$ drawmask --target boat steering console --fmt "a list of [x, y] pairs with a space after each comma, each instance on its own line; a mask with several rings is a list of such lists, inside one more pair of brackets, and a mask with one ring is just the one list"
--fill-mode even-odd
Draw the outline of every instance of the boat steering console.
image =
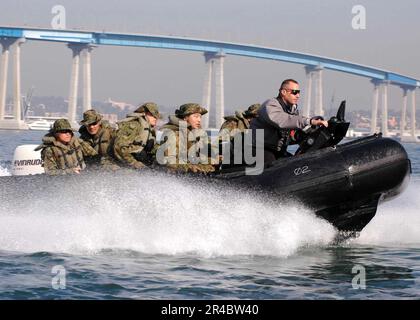
[[345, 112], [346, 101], [342, 101], [339, 108], [336, 116], [331, 117], [328, 121], [328, 127], [309, 125], [300, 130], [296, 130], [294, 137], [295, 142], [300, 145], [295, 154], [296, 155], [317, 150], [323, 148], [335, 146], [345, 137], [350, 124], [349, 122], [346, 122], [344, 118]]

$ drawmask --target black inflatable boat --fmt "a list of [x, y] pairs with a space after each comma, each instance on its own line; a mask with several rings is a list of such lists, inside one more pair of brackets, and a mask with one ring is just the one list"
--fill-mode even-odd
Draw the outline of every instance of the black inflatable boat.
[[403, 146], [393, 139], [383, 138], [381, 134], [377, 134], [345, 143], [337, 144], [345, 137], [349, 124], [344, 118], [345, 108], [345, 101], [342, 101], [336, 117], [332, 117], [328, 122], [328, 127], [313, 127], [297, 132], [299, 147], [294, 156], [279, 159], [265, 167], [263, 173], [256, 175], [246, 175], [243, 167], [235, 167], [222, 170], [223, 173], [215, 176], [218, 179], [227, 180], [231, 183], [259, 189], [280, 199], [296, 199], [314, 210], [318, 216], [323, 217], [341, 231], [357, 232], [362, 230], [375, 215], [380, 202], [391, 199], [401, 193], [407, 185], [411, 171], [411, 163]]
[[[281, 200], [294, 199], [308, 207], [335, 226], [339, 231], [360, 232], [375, 215], [380, 202], [391, 199], [401, 193], [408, 184], [411, 168], [410, 160], [403, 146], [396, 141], [377, 134], [368, 137], [339, 144], [345, 136], [350, 123], [344, 120], [345, 102], [341, 103], [337, 116], [330, 118], [328, 127], [312, 127], [296, 132], [295, 136], [299, 147], [293, 156], [282, 158], [265, 166], [262, 174], [250, 175], [245, 172], [251, 168], [239, 165], [230, 167], [222, 166], [221, 170], [210, 176], [205, 176], [200, 181], [224, 185], [227, 184], [250, 189]], [[88, 182], [92, 175], [101, 175], [100, 179], [111, 183], [114, 174], [119, 176], [141, 174], [141, 172], [121, 170], [114, 173], [93, 171], [84, 173], [79, 176], [58, 176], [54, 177], [43, 175], [0, 177], [0, 200], [5, 201], [15, 198], [17, 192], [21, 195], [29, 194], [38, 189], [47, 189], [54, 193], [57, 188], [63, 188], [63, 181], [78, 185], [79, 190], [83, 190], [83, 184]]]

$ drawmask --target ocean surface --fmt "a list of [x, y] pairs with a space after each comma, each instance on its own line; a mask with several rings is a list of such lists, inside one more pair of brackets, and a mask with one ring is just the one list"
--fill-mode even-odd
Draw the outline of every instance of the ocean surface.
[[[194, 184], [176, 178], [149, 174], [139, 179], [135, 176], [126, 176], [109, 184], [99, 177], [82, 186], [75, 178], [73, 185], [50, 186], [40, 183], [24, 189], [12, 184], [6, 196], [0, 196], [0, 299], [351, 299], [420, 299], [420, 144], [404, 144], [412, 163], [413, 173], [409, 186], [402, 195], [392, 201], [381, 204], [375, 217], [357, 238], [338, 244], [334, 241], [337, 231], [329, 224], [298, 203], [288, 205], [254, 197], [238, 190]], [[38, 144], [44, 132], [28, 131], [0, 131], [0, 176], [10, 175], [10, 167], [15, 147], [22, 144]]]

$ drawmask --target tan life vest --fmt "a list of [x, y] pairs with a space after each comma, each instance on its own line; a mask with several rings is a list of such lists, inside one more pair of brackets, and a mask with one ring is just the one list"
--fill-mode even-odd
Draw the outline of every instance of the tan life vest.
[[[174, 135], [171, 142], [167, 138], [162, 145], [165, 149], [164, 156], [169, 156], [167, 147], [173, 148], [171, 155], [171, 162], [174, 164], [181, 164], [190, 163], [190, 157], [195, 158], [198, 160], [200, 155], [198, 151], [208, 147], [206, 142], [200, 140], [201, 138], [200, 132], [192, 130], [190, 126], [185, 126], [186, 122], [180, 123], [182, 120], [174, 116], [169, 116], [169, 122], [161, 128], [163, 137], [168, 138], [172, 135]], [[204, 164], [211, 163], [211, 158], [207, 157]], [[176, 160], [172, 157], [175, 153]], [[181, 159], [180, 156], [184, 156]], [[200, 165], [201, 163], [196, 164]]]
[[118, 122], [117, 121], [118, 127], [114, 143], [114, 149], [115, 157], [121, 161], [125, 161], [122, 157], [120, 152], [123, 147], [129, 153], [133, 154], [140, 153], [147, 145], [152, 140], [154, 145], [156, 142], [154, 131], [150, 124], [147, 120], [144, 113], [132, 113], [126, 118]]
[[[56, 169], [63, 170], [70, 169], [79, 167], [83, 170], [86, 166], [83, 157], [83, 151], [81, 143], [80, 144], [79, 139], [73, 136], [69, 144], [66, 145], [56, 140], [54, 136], [47, 135], [43, 139], [43, 144], [35, 149], [42, 149], [41, 154], [42, 159], [44, 159], [47, 148], [51, 150], [54, 156], [55, 161], [59, 168]], [[47, 170], [51, 168], [46, 168]]]
[[109, 124], [107, 120], [102, 120], [100, 129], [97, 134], [93, 136], [88, 132], [86, 127], [82, 126], [79, 131], [81, 135], [80, 138], [88, 143], [91, 147], [95, 149], [99, 156], [105, 156], [109, 155], [109, 150], [112, 139], [114, 134], [114, 130]]

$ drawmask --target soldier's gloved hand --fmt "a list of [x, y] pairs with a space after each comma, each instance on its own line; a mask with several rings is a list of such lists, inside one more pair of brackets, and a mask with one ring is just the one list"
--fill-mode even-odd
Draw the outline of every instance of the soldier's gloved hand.
[[190, 171], [194, 172], [192, 173], [196, 173], [200, 172], [200, 168], [199, 167], [195, 165], [192, 165], [188, 168], [190, 168]]
[[215, 158], [211, 158], [210, 163], [213, 165], [217, 165], [222, 163], [224, 158], [224, 156], [223, 155], [219, 155]]
[[209, 164], [207, 165], [206, 166], [206, 173], [214, 172], [216, 171], [216, 167], [213, 165]]
[[167, 166], [171, 169], [170, 171], [178, 173], [187, 173], [189, 170], [189, 165], [187, 164], [178, 164], [174, 165], [171, 165]]
[[73, 168], [74, 173], [79, 174], [81, 173], [81, 168], [79, 167], [75, 167], [77, 168]]
[[215, 167], [213, 165], [209, 164], [205, 165], [207, 164], [203, 164], [195, 166], [197, 167], [197, 172], [201, 173], [206, 174], [210, 172], [214, 172], [215, 171]]
[[142, 169], [146, 167], [143, 163], [139, 162], [137, 162], [133, 164], [133, 167], [136, 169]]

